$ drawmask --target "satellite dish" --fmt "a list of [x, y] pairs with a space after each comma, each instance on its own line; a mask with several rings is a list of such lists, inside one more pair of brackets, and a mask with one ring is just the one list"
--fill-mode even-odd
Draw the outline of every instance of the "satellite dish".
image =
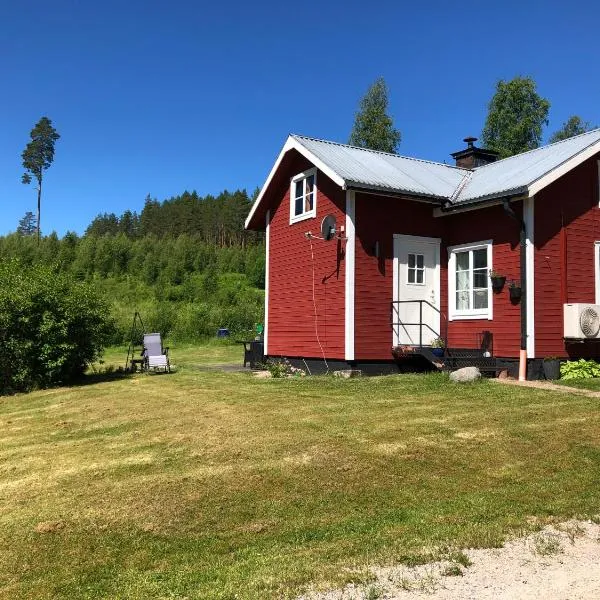
[[321, 226], [321, 236], [324, 240], [328, 241], [334, 238], [336, 234], [336, 217], [330, 214], [323, 218]]

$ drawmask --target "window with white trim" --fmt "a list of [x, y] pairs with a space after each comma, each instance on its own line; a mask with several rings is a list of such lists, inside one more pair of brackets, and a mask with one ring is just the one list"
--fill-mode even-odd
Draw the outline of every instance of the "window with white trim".
[[477, 318], [492, 319], [492, 296], [489, 272], [492, 268], [492, 241], [486, 241], [466, 245], [450, 247], [448, 249], [449, 263], [448, 275], [449, 279], [449, 303], [451, 319], [470, 318]]
[[293, 177], [291, 182], [290, 197], [290, 223], [316, 216], [316, 196], [317, 192], [316, 185], [316, 169], [311, 169]]

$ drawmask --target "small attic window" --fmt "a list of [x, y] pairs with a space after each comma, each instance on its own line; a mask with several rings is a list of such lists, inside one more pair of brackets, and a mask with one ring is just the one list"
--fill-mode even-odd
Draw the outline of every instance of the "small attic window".
[[292, 223], [316, 216], [316, 196], [317, 192], [316, 183], [316, 168], [313, 168], [297, 175], [291, 179], [290, 200], [290, 223]]

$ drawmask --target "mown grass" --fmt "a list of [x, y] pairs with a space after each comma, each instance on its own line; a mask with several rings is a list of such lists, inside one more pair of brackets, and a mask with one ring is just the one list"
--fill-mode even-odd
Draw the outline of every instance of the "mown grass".
[[557, 380], [552, 382], [568, 387], [574, 387], [594, 391], [600, 391], [600, 378], [587, 378], [583, 379]]
[[597, 399], [483, 382], [467, 386], [452, 385], [444, 375], [411, 375], [345, 380], [323, 377], [257, 381], [247, 374], [200, 370], [195, 367], [206, 355], [221, 363], [226, 355], [239, 361], [241, 349], [224, 346], [218, 349], [173, 348], [173, 361], [182, 367], [173, 375], [140, 375], [96, 384], [42, 391], [0, 400], [0, 598], [119, 598], [258, 599], [294, 596], [311, 584], [331, 585], [365, 577], [364, 565], [401, 561], [416, 564], [435, 554], [436, 548], [499, 545], [507, 533], [531, 527], [532, 517], [553, 518], [599, 514], [600, 418]]

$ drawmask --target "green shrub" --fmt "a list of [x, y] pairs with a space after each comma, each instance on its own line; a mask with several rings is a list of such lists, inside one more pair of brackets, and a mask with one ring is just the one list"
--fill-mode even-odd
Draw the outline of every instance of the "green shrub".
[[112, 326], [107, 305], [90, 284], [81, 283], [43, 266], [27, 267], [16, 261], [0, 264], [0, 393], [23, 391], [59, 383], [66, 383], [83, 374], [88, 364], [97, 359], [110, 335]]
[[560, 371], [561, 379], [567, 380], [572, 379], [583, 379], [600, 377], [600, 364], [593, 360], [581, 359], [577, 361], [568, 361], [561, 364]]

